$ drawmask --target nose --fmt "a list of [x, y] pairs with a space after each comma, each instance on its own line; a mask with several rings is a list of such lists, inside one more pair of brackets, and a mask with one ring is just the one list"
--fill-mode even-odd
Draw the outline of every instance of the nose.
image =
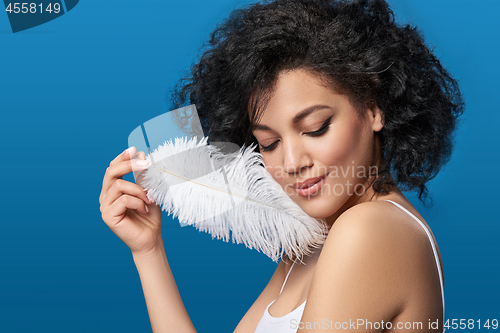
[[286, 143], [284, 141], [282, 146], [283, 152], [283, 166], [286, 173], [290, 174], [294, 174], [300, 172], [304, 168], [310, 167], [313, 165], [313, 161], [311, 157], [306, 148], [302, 145], [295, 142], [290, 141]]

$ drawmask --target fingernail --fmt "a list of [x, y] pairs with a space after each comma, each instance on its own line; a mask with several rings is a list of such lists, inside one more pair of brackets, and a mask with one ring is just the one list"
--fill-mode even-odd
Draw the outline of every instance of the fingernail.
[[130, 156], [131, 153], [134, 148], [135, 147], [129, 147], [129, 148], [125, 150], [126, 154], [128, 154]]
[[136, 161], [137, 165], [144, 166], [148, 165], [150, 163], [146, 160], [138, 160]]
[[149, 209], [147, 205], [145, 205], [145, 209], [147, 213], [149, 213]]

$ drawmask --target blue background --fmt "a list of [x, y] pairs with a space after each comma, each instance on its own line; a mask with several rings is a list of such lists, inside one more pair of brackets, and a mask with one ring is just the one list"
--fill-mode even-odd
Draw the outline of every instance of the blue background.
[[[70, 12], [55, 20], [29, 30], [12, 34], [6, 12], [0, 13], [0, 110], [1, 118], [0, 141], [1, 152], [0, 231], [0, 332], [150, 332], [150, 324], [139, 278], [128, 247], [112, 233], [102, 220], [98, 200], [105, 170], [112, 159], [126, 148], [129, 133], [142, 123], [166, 111], [164, 96], [197, 56], [199, 48], [215, 25], [234, 8], [249, 1], [222, 0], [154, 1], [107, 1], [83, 0]], [[444, 263], [446, 306], [446, 318], [484, 320], [500, 317], [500, 259], [498, 206], [499, 124], [498, 100], [500, 0], [468, 1], [444, 0], [391, 0], [399, 21], [418, 25], [441, 59], [460, 82], [467, 102], [467, 108], [456, 141], [456, 149], [451, 161], [429, 187], [436, 203], [432, 209], [426, 209], [413, 197], [412, 202], [431, 226], [439, 244]], [[241, 318], [266, 285], [276, 266], [270, 259], [243, 246], [214, 240], [190, 227], [182, 228], [165, 216], [163, 231], [167, 254], [188, 312], [199, 332], [232, 332]], [[130, 173], [125, 179], [134, 180]]]

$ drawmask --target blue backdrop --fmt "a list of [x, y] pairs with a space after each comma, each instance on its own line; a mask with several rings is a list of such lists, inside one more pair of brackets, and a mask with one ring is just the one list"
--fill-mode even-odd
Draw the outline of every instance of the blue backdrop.
[[[129, 133], [142, 123], [166, 111], [164, 96], [197, 56], [199, 48], [215, 25], [233, 9], [249, 1], [226, 0], [148, 1], [106, 1], [84, 0], [64, 15], [45, 24], [17, 33], [12, 32], [6, 12], [0, 13], [0, 103], [1, 125], [0, 133], [2, 190], [0, 196], [0, 332], [146, 332], [151, 330], [139, 277], [129, 250], [109, 229], [101, 218], [98, 200], [105, 170], [111, 160], [126, 148]], [[441, 59], [460, 82], [466, 99], [467, 109], [457, 135], [455, 152], [450, 162], [429, 187], [436, 206], [426, 210], [413, 196], [412, 201], [433, 229], [444, 260], [446, 319], [500, 319], [500, 259], [498, 204], [499, 177], [495, 170], [500, 161], [498, 152], [500, 116], [498, 102], [500, 0], [467, 1], [444, 0], [391, 0], [399, 22], [408, 22], [418, 25]], [[270, 259], [243, 246], [214, 240], [190, 227], [181, 228], [165, 215], [163, 233], [167, 254], [188, 312], [199, 332], [231, 332], [267, 283], [276, 266]], [[130, 173], [125, 179], [134, 180]]]

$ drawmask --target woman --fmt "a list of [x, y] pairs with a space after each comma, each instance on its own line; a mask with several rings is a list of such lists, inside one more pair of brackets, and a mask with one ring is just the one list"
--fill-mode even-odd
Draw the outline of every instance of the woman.
[[[310, 216], [325, 219], [330, 230], [323, 247], [300, 261], [282, 260], [265, 289], [242, 319], [234, 332], [367, 331], [442, 331], [444, 315], [444, 282], [439, 251], [428, 225], [400, 190], [418, 190], [421, 201], [427, 196], [426, 183], [435, 176], [451, 155], [452, 135], [463, 106], [458, 86], [427, 47], [419, 33], [409, 26], [401, 27], [394, 23], [392, 13], [384, 1], [278, 0], [236, 11], [214, 32], [201, 59], [192, 69], [190, 77], [182, 80], [173, 96], [173, 108], [195, 103], [204, 129], [211, 141], [227, 141], [239, 144], [257, 143], [268, 171], [292, 199]], [[169, 267], [162, 242], [160, 209], [150, 201], [140, 186], [120, 179], [126, 173], [146, 167], [139, 164], [146, 156], [132, 148], [114, 159], [107, 170], [100, 199], [103, 220], [131, 249], [141, 280], [154, 332], [195, 332], [194, 327], [186, 311]]]

